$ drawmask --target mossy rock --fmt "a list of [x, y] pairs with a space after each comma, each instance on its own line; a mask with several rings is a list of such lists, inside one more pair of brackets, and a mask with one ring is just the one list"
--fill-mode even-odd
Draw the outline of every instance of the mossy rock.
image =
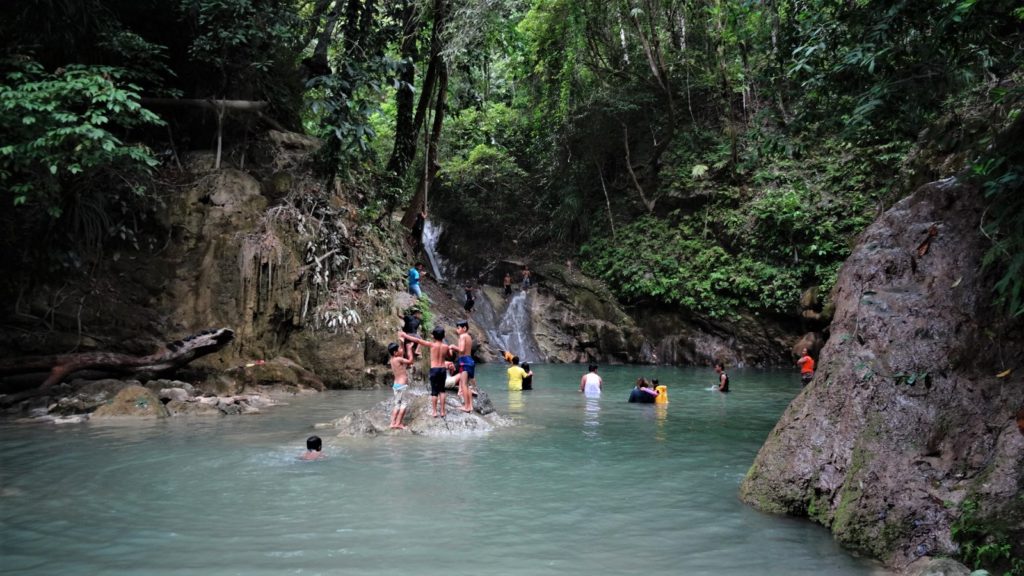
[[122, 389], [110, 402], [99, 407], [92, 415], [92, 419], [117, 418], [139, 418], [143, 419], [168, 417], [169, 413], [164, 405], [154, 393], [139, 384], [135, 384]]

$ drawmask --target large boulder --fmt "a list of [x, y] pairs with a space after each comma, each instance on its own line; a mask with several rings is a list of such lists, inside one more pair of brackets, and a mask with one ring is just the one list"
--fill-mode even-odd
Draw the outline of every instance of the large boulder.
[[958, 548], [950, 529], [960, 519], [960, 538], [1003, 538], [1016, 557], [1024, 557], [1024, 439], [1013, 416], [1024, 404], [1021, 370], [1008, 376], [1005, 369], [1024, 365], [1024, 332], [1019, 321], [1013, 324], [992, 307], [993, 278], [980, 264], [989, 243], [978, 230], [984, 210], [983, 192], [952, 179], [925, 185], [892, 208], [866, 230], [840, 272], [834, 292], [835, 318], [813, 382], [794, 400], [767, 439], [741, 487], [741, 497], [761, 510], [807, 516], [829, 527], [840, 542], [899, 568], [922, 556], [957, 554]]
[[107, 403], [100, 406], [92, 415], [93, 420], [125, 418], [154, 419], [168, 417], [169, 413], [164, 405], [154, 393], [137, 382], [119, 390], [115, 397]]

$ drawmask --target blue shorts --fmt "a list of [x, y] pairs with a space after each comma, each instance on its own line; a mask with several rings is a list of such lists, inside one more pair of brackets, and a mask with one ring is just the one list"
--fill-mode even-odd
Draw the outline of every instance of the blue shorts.
[[466, 372], [469, 378], [475, 378], [475, 362], [471, 356], [463, 356], [458, 359], [458, 363], [460, 372]]

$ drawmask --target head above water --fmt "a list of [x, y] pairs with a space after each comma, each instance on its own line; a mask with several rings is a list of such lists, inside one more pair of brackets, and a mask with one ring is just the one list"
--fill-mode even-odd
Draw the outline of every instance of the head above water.
[[721, 362], [716, 362], [714, 365], [715, 370], [718, 371], [724, 371], [724, 364]]
[[445, 339], [445, 331], [443, 327], [437, 326], [432, 330], [431, 334], [434, 339], [438, 341]]
[[518, 365], [520, 361], [520, 358], [517, 356], [513, 356], [512, 360], [512, 364], [514, 365]]
[[656, 386], [659, 384], [659, 380], [656, 378], [655, 378], [651, 380], [651, 384], [652, 386]]
[[521, 366], [524, 370], [525, 371], [529, 372], [530, 370], [530, 364], [526, 362], [523, 362]]
[[389, 343], [387, 348], [389, 355], [394, 356], [399, 351], [400, 347], [397, 343]]
[[322, 441], [320, 437], [314, 435], [307, 438], [306, 442], [306, 446], [307, 450], [311, 451], [315, 451], [319, 452], [322, 448]]
[[591, 372], [595, 372], [598, 370], [598, 366], [593, 364], [590, 364], [588, 367], [588, 371]]

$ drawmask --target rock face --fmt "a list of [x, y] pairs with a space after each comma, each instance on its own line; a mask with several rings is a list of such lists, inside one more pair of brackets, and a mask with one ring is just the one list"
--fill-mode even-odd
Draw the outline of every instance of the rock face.
[[[980, 191], [951, 180], [926, 185], [893, 207], [867, 229], [840, 273], [834, 294], [835, 316], [813, 382], [794, 400], [767, 439], [741, 487], [741, 498], [764, 511], [806, 516], [829, 527], [840, 542], [901, 569], [920, 556], [957, 554], [949, 527], [960, 518], [973, 524], [976, 531], [1011, 544], [1017, 557], [1024, 556], [1024, 438], [1013, 417], [1024, 404], [1024, 336], [1020, 322], [1010, 323], [991, 307], [992, 277], [980, 268], [987, 241], [978, 233], [984, 201]], [[1018, 367], [1008, 378], [1004, 369]]]
[[717, 321], [672, 309], [641, 308], [625, 310], [602, 283], [557, 264], [546, 264], [538, 267], [537, 275], [542, 281], [532, 294], [532, 322], [537, 342], [551, 362], [650, 363], [681, 365], [710, 365], [719, 360], [729, 366], [756, 366], [787, 365], [792, 363], [789, 351], [797, 333], [795, 327], [787, 329], [778, 322], [749, 315], [727, 321]]

